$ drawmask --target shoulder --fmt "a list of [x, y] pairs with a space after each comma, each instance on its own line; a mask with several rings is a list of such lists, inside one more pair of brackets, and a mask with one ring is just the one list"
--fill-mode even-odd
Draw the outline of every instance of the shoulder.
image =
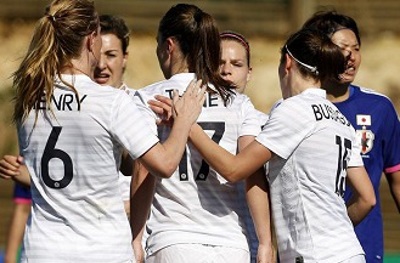
[[283, 100], [273, 106], [272, 111], [278, 110], [282, 111], [283, 110], [292, 110], [299, 111], [297, 110], [303, 111], [309, 108], [312, 103], [317, 103], [320, 101], [317, 99], [308, 99], [304, 94], [300, 94], [295, 96], [294, 96]]
[[324, 111], [331, 110], [334, 106], [317, 90], [311, 90], [288, 98], [283, 100], [278, 104], [274, 106], [270, 113], [270, 117], [273, 118], [279, 117], [283, 122], [292, 122], [307, 123], [314, 122], [316, 118], [316, 115], [320, 114]]
[[231, 97], [232, 103], [243, 104], [245, 103], [253, 105], [252, 101], [251, 101], [250, 97], [244, 94], [238, 93], [235, 90], [235, 94], [234, 92]]
[[136, 93], [139, 94], [149, 94], [153, 93], [159, 89], [159, 88], [163, 86], [163, 85], [166, 81], [167, 80], [162, 80], [143, 87], [139, 89], [136, 90]]
[[392, 105], [391, 99], [387, 96], [383, 94], [372, 89], [360, 86], [358, 86], [352, 85], [352, 86], [355, 90], [357, 95], [371, 101], [378, 102], [390, 105]]

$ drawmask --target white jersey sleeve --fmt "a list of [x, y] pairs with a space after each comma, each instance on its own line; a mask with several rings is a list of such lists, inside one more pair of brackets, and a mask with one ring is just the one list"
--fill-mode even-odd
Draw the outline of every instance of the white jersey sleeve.
[[[282, 158], [287, 159], [293, 151], [300, 143], [314, 128], [314, 121], [309, 113], [303, 108], [292, 105], [292, 102], [289, 98], [283, 105], [273, 108], [269, 116], [266, 126], [268, 126], [268, 130], [263, 130], [256, 139], [259, 142], [267, 148]], [[268, 141], [265, 140], [267, 135]]]
[[[134, 159], [138, 158], [158, 141], [156, 134], [150, 130], [150, 118], [144, 117], [143, 111], [140, 110], [138, 106], [123, 90], [120, 94], [121, 98], [116, 99], [115, 102], [114, 108], [111, 112], [111, 132], [114, 138], [120, 142], [129, 152]], [[136, 139], [133, 142], [132, 138]], [[139, 144], [136, 142], [142, 142]]]
[[259, 129], [255, 129], [256, 126], [257, 128], [257, 124], [261, 127], [265, 118], [266, 117], [262, 115], [262, 113], [255, 109], [255, 108], [250, 99], [245, 95], [243, 95], [244, 97], [242, 109], [242, 116], [245, 116], [245, 118], [239, 135], [242, 136], [248, 135], [251, 136], [257, 136], [261, 130], [261, 128]]
[[354, 143], [353, 146], [350, 159], [348, 165], [348, 167], [355, 167], [364, 166], [364, 165], [361, 154], [361, 145], [358, 143]]
[[139, 110], [145, 117], [145, 119], [151, 129], [153, 133], [157, 135], [157, 127], [156, 123], [159, 118], [149, 107], [148, 104], [148, 100], [153, 99], [155, 98], [145, 92], [138, 90], [134, 93], [134, 95], [133, 99], [135, 103]]

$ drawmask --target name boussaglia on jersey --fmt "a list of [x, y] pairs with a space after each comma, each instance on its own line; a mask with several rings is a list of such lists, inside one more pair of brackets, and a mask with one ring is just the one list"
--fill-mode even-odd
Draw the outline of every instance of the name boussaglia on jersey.
[[[75, 94], [62, 94], [55, 96], [54, 93], [51, 97], [51, 102], [55, 109], [59, 111], [79, 111], [84, 100], [86, 99], [87, 95], [80, 95], [79, 97]], [[44, 110], [48, 109], [48, 107], [46, 107], [46, 101], [45, 96], [42, 96], [33, 109]]]
[[315, 117], [317, 121], [320, 121], [324, 119], [330, 119], [340, 123], [347, 126], [350, 126], [350, 122], [347, 119], [339, 110], [332, 107], [331, 105], [327, 104], [312, 104], [311, 106]]

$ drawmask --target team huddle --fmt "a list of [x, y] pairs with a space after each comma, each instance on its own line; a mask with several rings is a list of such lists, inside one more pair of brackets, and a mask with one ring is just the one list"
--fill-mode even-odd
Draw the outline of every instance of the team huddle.
[[234, 31], [220, 32], [213, 17], [193, 4], [176, 4], [167, 11], [158, 23], [156, 55], [165, 79], [137, 90], [131, 89], [123, 80], [128, 54], [129, 30], [121, 17], [98, 14], [93, 2], [88, 0], [53, 0], [37, 23], [27, 54], [13, 75], [16, 98], [13, 118], [18, 132], [19, 156], [7, 155], [0, 160], [0, 178], [15, 180], [15, 203], [29, 207], [23, 214], [14, 213], [13, 221], [21, 220], [25, 230], [11, 229], [5, 259], [15, 263], [23, 234], [21, 262], [92, 262], [205, 263], [344, 262], [348, 263], [383, 262], [383, 226], [378, 189], [383, 171], [387, 176], [396, 205], [400, 212], [400, 125], [396, 111], [387, 97], [353, 84], [361, 59], [361, 42], [356, 22], [351, 18], [333, 11], [315, 13], [299, 30], [288, 37], [281, 48], [278, 69], [282, 98], [268, 114], [258, 111], [244, 93], [251, 78], [250, 45], [244, 36]]

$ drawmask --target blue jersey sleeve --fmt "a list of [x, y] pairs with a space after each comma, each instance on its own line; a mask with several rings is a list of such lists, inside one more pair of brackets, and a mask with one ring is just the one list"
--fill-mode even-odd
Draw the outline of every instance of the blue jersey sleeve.
[[15, 202], [23, 201], [30, 202], [31, 198], [31, 194], [30, 189], [29, 187], [25, 187], [17, 183], [15, 183], [14, 188], [13, 198]]
[[393, 105], [389, 101], [388, 111], [385, 117], [385, 124], [386, 128], [383, 143], [384, 172], [389, 173], [394, 172], [400, 170], [400, 123], [396, 112]]

